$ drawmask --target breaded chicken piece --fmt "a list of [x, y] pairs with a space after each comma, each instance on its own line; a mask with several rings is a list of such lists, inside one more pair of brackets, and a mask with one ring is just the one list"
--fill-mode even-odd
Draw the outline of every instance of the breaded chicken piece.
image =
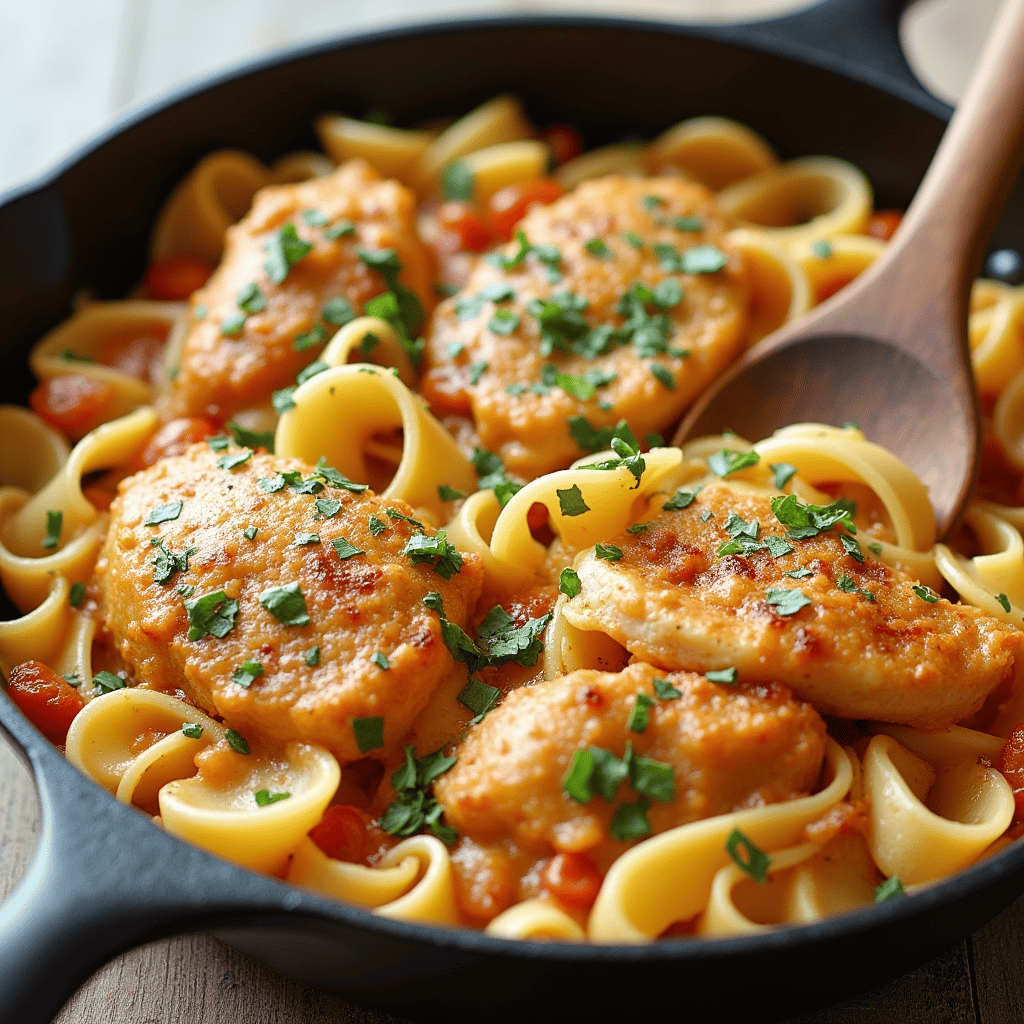
[[[482, 569], [477, 558], [468, 554], [450, 580], [434, 571], [433, 559], [416, 563], [402, 549], [420, 531], [400, 517], [414, 514], [405, 503], [328, 485], [313, 493], [299, 493], [279, 475], [293, 470], [308, 482], [314, 470], [298, 461], [256, 453], [232, 470], [217, 466], [218, 456], [202, 444], [125, 480], [112, 507], [112, 519], [97, 568], [101, 616], [138, 683], [170, 692], [178, 688], [207, 711], [223, 716], [234, 728], [280, 741], [292, 739], [320, 742], [345, 762], [367, 753], [383, 759], [398, 743], [441, 682], [455, 671], [436, 612], [423, 603], [428, 592], [439, 593], [448, 620], [465, 626], [481, 589]], [[384, 749], [360, 749], [353, 720], [383, 718]], [[230, 605], [220, 607], [221, 622], [209, 618], [217, 608], [188, 608], [186, 604], [220, 592], [238, 608], [232, 619]], [[305, 491], [317, 487], [293, 477]], [[185, 569], [180, 561], [191, 548]]]
[[[366, 162], [355, 160], [328, 176], [296, 184], [270, 186], [258, 192], [248, 216], [227, 231], [224, 260], [205, 286], [192, 297], [188, 334], [184, 340], [177, 372], [160, 406], [164, 417], [208, 415], [225, 418], [239, 410], [268, 404], [273, 391], [295, 383], [296, 374], [314, 358], [344, 318], [327, 303], [343, 298], [354, 315], [359, 315], [368, 299], [389, 290], [380, 272], [365, 265], [358, 251], [394, 250], [402, 266], [401, 283], [416, 293], [426, 312], [431, 308], [431, 266], [428, 252], [415, 231], [415, 197], [396, 181], [384, 181]], [[299, 243], [312, 243], [312, 249], [289, 266], [278, 263], [274, 276], [287, 269], [287, 276], [276, 284], [266, 266], [281, 231], [293, 228]]]
[[768, 549], [754, 550], [749, 555], [716, 553], [740, 528], [725, 529], [733, 513], [748, 524], [759, 523], [758, 543], [770, 536], [785, 542], [787, 529], [773, 514], [769, 493], [735, 488], [724, 482], [707, 485], [685, 510], [654, 512], [647, 530], [610, 539], [623, 551], [622, 559], [612, 563], [588, 553], [576, 565], [583, 591], [565, 604], [566, 619], [579, 629], [604, 631], [637, 657], [667, 668], [700, 671], [737, 667], [741, 680], [780, 680], [823, 713], [856, 719], [878, 719], [938, 731], [973, 714], [1010, 671], [1020, 652], [1024, 634], [977, 609], [914, 591], [915, 579], [878, 561], [862, 536], [862, 563], [842, 545], [840, 525], [809, 539], [789, 540], [794, 552], [774, 557]]
[[[457, 764], [435, 783], [435, 795], [445, 809], [445, 821], [475, 841], [487, 844], [510, 840], [527, 852], [585, 851], [604, 868], [625, 846], [608, 832], [618, 807], [639, 800], [630, 777], [619, 783], [612, 802], [597, 794], [584, 804], [566, 794], [563, 784], [575, 752], [599, 746], [622, 760], [629, 742], [635, 757], [651, 759], [672, 768], [675, 795], [669, 800], [651, 799], [647, 815], [653, 833], [732, 810], [786, 800], [812, 790], [818, 781], [824, 751], [825, 725], [813, 708], [795, 700], [782, 684], [722, 686], [693, 673], [671, 673], [637, 662], [617, 674], [582, 669], [564, 677], [514, 691], [472, 731], [458, 749]], [[640, 732], [629, 726], [639, 693], [651, 699], [646, 727]], [[667, 681], [681, 696], [660, 700], [652, 682], [655, 676]]]
[[[740, 257], [722, 242], [727, 223], [709, 190], [678, 178], [635, 179], [610, 177], [587, 183], [548, 206], [536, 206], [518, 225], [532, 246], [546, 246], [551, 251], [534, 250], [506, 270], [494, 265], [495, 254], [480, 259], [459, 296], [438, 306], [427, 340], [425, 391], [432, 398], [468, 395], [481, 445], [500, 456], [511, 471], [529, 479], [565, 466], [583, 454], [566, 421], [581, 414], [595, 427], [614, 425], [624, 417], [638, 436], [668, 429], [740, 349], [747, 317], [746, 290]], [[592, 373], [591, 383], [610, 380], [585, 400], [573, 396], [551, 379], [557, 373], [581, 376]], [[612, 328], [621, 330], [628, 318], [631, 328], [623, 337], [606, 337]], [[521, 252], [518, 242], [503, 248], [506, 261]], [[638, 283], [648, 290], [643, 300], [628, 295]], [[579, 336], [589, 326], [606, 335]], [[682, 261], [695, 272], [681, 272]], [[447, 411], [459, 408], [458, 396]]]

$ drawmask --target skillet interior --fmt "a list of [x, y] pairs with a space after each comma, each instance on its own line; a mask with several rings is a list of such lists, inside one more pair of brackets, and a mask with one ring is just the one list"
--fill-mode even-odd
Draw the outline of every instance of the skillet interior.
[[[691, 29], [592, 20], [538, 19], [398, 32], [311, 50], [203, 88], [116, 129], [49, 180], [0, 207], [1, 400], [22, 403], [32, 383], [24, 362], [31, 343], [68, 313], [72, 296], [83, 287], [105, 298], [125, 294], [141, 276], [150, 226], [164, 197], [193, 163], [210, 149], [236, 145], [268, 161], [288, 150], [316, 145], [310, 126], [315, 114], [332, 109], [358, 114], [383, 106], [399, 124], [462, 111], [502, 91], [516, 92], [536, 122], [573, 121], [591, 146], [628, 137], [648, 137], [692, 114], [720, 114], [738, 119], [764, 134], [783, 154], [830, 153], [859, 164], [875, 184], [879, 206], [907, 205], [942, 133], [944, 105], [903, 89], [903, 98], [777, 54], [757, 52], [758, 35], [735, 27]], [[275, 968], [397, 1014], [451, 1021], [595, 1017], [684, 1008], [701, 1016], [755, 1013], [762, 1019], [828, 1002], [914, 967], [982, 923], [1024, 889], [1024, 849], [1018, 849], [909, 900], [802, 929], [711, 944], [673, 941], [642, 949], [504, 944], [473, 933], [452, 934], [380, 920], [304, 895], [300, 914], [288, 889], [225, 865], [155, 830], [81, 779], [13, 714], [7, 699], [0, 698], [0, 717], [22, 741], [45, 788], [71, 790], [88, 804], [90, 829], [123, 837], [119, 864], [150, 863], [146, 878], [188, 911], [156, 919], [145, 937], [188, 927], [245, 923], [219, 933], [234, 946]], [[132, 882], [106, 869], [108, 891], [120, 899], [119, 920], [162, 901], [132, 896]], [[1019, 187], [997, 234], [999, 245], [1024, 236], [1024, 204]], [[237, 898], [200, 900], [238, 882]], [[123, 947], [144, 938], [127, 928]], [[153, 861], [186, 878], [169, 879]]]

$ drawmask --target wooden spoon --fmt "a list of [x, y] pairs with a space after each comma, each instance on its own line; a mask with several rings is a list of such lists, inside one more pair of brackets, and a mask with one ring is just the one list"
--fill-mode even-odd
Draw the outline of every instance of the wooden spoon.
[[780, 427], [794, 422], [857, 423], [871, 440], [894, 452], [918, 473], [929, 489], [940, 537], [950, 531], [964, 510], [978, 474], [981, 439], [980, 415], [970, 362], [967, 331], [970, 292], [989, 236], [1024, 160], [1024, 0], [1005, 0], [967, 93], [958, 106], [918, 192], [887, 251], [855, 281], [796, 323], [788, 324], [752, 348], [690, 409], [673, 441], [731, 430], [753, 441], [767, 436]]

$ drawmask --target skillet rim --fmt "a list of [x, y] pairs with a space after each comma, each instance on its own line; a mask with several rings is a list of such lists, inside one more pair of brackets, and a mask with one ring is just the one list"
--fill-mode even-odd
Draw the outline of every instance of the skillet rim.
[[[470, 929], [453, 929], [383, 918], [361, 909], [301, 890], [302, 900], [313, 902], [317, 920], [335, 921], [442, 948], [452, 946], [472, 952], [518, 954], [517, 958], [573, 961], [594, 960], [688, 961], [804, 946], [841, 934], [850, 938], [943, 908], [999, 881], [1015, 877], [1024, 890], [1024, 844], [1017, 844], [923, 891], [890, 902], [805, 925], [794, 925], [749, 936], [709, 939], [690, 937], [640, 944], [545, 943], [540, 941], [498, 939]], [[184, 101], [255, 74], [356, 47], [445, 33], [552, 27], [631, 31], [712, 41], [813, 66], [885, 94], [893, 95], [892, 81], [881, 85], [876, 74], [851, 75], [781, 48], [776, 42], [739, 37], [743, 28], [774, 24], [779, 18], [710, 26], [602, 16], [562, 15], [476, 17], [451, 23], [417, 22], [383, 30], [357, 33], [288, 49], [255, 61], [239, 62], [196, 83], [181, 86], [122, 115], [47, 170], [0, 194], [0, 207], [52, 185], [125, 132]], [[56, 768], [46, 765], [46, 751], [84, 782], [89, 783], [36, 732], [34, 742], [15, 742], [28, 756], [38, 791], [47, 786]], [[922, 91], [920, 97], [909, 93], [897, 97], [940, 121], [948, 118], [950, 108]], [[272, 885], [273, 890], [291, 894], [300, 890], [214, 857], [214, 863], [225, 864]], [[12, 715], [22, 717], [5, 693], [0, 704], [0, 723]], [[167, 837], [206, 858], [214, 856], [173, 837]], [[105, 791], [91, 783], [108, 809], [118, 805], [107, 801]], [[23, 719], [13, 728], [23, 724], [32, 733], [35, 729]], [[826, 7], [829, 0], [823, 0], [816, 7]], [[42, 854], [42, 841], [35, 854]]]

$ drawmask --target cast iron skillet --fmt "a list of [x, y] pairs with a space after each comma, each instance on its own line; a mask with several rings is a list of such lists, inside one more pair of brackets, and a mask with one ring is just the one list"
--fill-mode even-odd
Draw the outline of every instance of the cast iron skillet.
[[[519, 94], [536, 123], [567, 120], [579, 126], [590, 146], [631, 136], [649, 138], [681, 118], [705, 113], [734, 117], [766, 135], [784, 155], [831, 153], [860, 165], [875, 184], [879, 205], [906, 207], [921, 178], [951, 110], [921, 89], [901, 56], [896, 28], [901, 0], [822, 0], [800, 13], [759, 23], [690, 27], [584, 18], [527, 18], [403, 29], [317, 46], [229, 73], [126, 119], [39, 181], [8, 196], [0, 208], [0, 401], [21, 402], [32, 386], [25, 359], [32, 342], [69, 313], [72, 296], [82, 288], [109, 299], [125, 294], [141, 276], [150, 226], [170, 188], [204, 153], [224, 145], [247, 149], [265, 160], [316, 143], [309, 126], [317, 112], [386, 108], [399, 124], [462, 111], [502, 91]], [[32, 771], [41, 797], [42, 837], [34, 860], [17, 890], [0, 909], [0, 1022], [48, 1022], [75, 988], [104, 962], [131, 947], [175, 932], [209, 929], [262, 964], [382, 1010], [423, 1020], [468, 1021], [647, 1018], [654, 1012], [685, 1009], [697, 1019], [751, 1014], [761, 1021], [828, 1003], [913, 969], [987, 921], [1024, 890], [1024, 843], [920, 894], [814, 925], [713, 942], [676, 939], [640, 947], [505, 942], [476, 933], [388, 921], [232, 866], [168, 835], [85, 779], [20, 715], [4, 694], [0, 698], [0, 721]], [[992, 244], [1009, 246], [1023, 238], [1024, 196], [1018, 186]]]

